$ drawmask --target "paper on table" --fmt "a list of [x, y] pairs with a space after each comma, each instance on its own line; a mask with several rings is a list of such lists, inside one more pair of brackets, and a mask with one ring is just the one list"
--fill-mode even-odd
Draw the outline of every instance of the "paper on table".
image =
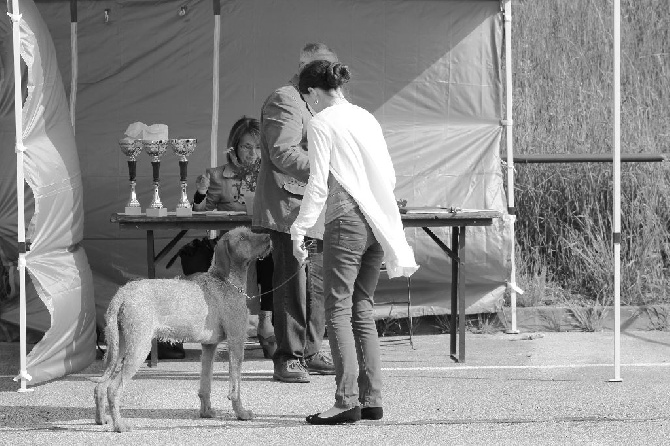
[[452, 206], [453, 207], [404, 207], [399, 209], [400, 213], [405, 214], [456, 214], [474, 212], [480, 212], [484, 210], [480, 209], [465, 209]]
[[213, 210], [211, 211], [207, 211], [204, 213], [208, 216], [217, 216], [236, 215], [247, 215], [246, 211], [223, 211]]
[[160, 140], [168, 140], [168, 126], [164, 124], [157, 124], [147, 125], [141, 122], [136, 122], [129, 125], [125, 133], [129, 137], [134, 139], [153, 140], [151, 141]]
[[404, 207], [399, 209], [401, 214], [432, 214], [445, 213], [445, 214], [457, 212], [456, 208], [450, 207], [451, 208], [443, 207]]

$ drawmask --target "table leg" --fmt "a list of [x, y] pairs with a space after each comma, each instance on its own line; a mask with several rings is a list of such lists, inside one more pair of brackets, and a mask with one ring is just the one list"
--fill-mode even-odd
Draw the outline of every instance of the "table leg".
[[[456, 360], [456, 336], [457, 330], [456, 323], [457, 319], [458, 287], [459, 264], [458, 260], [451, 258], [452, 273], [451, 296], [450, 330], [450, 357], [454, 360]], [[459, 227], [452, 227], [452, 234], [451, 249], [457, 252], [459, 240]]]
[[[149, 279], [155, 279], [155, 258], [154, 235], [153, 230], [147, 230], [147, 254], [148, 276]], [[158, 359], [157, 348], [157, 339], [153, 337], [152, 341], [150, 361], [149, 362], [149, 367], [153, 367], [157, 366]]]
[[459, 260], [458, 285], [459, 329], [459, 363], [465, 363], [465, 320], [466, 318], [465, 313], [464, 276], [462, 267], [464, 262], [466, 227], [462, 226], [460, 229], [459, 243], [456, 249]]

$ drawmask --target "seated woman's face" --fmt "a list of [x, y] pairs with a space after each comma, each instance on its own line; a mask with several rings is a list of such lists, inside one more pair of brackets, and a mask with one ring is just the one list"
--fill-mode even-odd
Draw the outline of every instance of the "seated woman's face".
[[260, 157], [260, 139], [258, 135], [249, 134], [245, 134], [240, 140], [239, 144], [237, 148], [237, 152], [238, 158], [241, 163], [248, 164], [252, 163]]

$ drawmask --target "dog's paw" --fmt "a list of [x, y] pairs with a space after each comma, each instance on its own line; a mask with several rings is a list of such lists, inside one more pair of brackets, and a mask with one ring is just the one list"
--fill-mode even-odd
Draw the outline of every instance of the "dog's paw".
[[114, 431], [120, 433], [131, 431], [130, 426], [127, 422], [123, 421], [121, 421], [114, 425]]
[[250, 420], [254, 418], [254, 413], [250, 410], [246, 410], [242, 409], [244, 410], [239, 410], [236, 414], [238, 419], [246, 421], [246, 420]]
[[96, 415], [95, 419], [95, 423], [98, 425], [103, 425], [107, 423], [107, 421], [106, 417], [101, 417], [97, 415]]
[[98, 416], [96, 416], [95, 420], [96, 424], [101, 425], [107, 425], [112, 424], [112, 420], [111, 415], [107, 415], [109, 414], [100, 417]]
[[217, 415], [216, 410], [211, 408], [209, 408], [205, 410], [200, 410], [200, 418], [215, 418]]

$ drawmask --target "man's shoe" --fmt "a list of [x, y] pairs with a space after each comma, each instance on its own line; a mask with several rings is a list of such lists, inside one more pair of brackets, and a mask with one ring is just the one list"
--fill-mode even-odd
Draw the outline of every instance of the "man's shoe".
[[335, 375], [335, 367], [330, 356], [320, 351], [305, 360], [306, 368], [310, 374]]
[[290, 383], [309, 383], [309, 374], [300, 361], [296, 359], [290, 359], [292, 360], [282, 361], [278, 364], [275, 363], [273, 377], [274, 380]]
[[383, 418], [383, 407], [362, 407], [361, 410], [361, 419], [368, 420], [379, 420]]

